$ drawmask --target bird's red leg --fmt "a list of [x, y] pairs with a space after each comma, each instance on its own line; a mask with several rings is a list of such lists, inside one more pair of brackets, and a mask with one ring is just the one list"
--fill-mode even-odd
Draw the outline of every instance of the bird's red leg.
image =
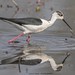
[[29, 46], [30, 42], [30, 39], [31, 37], [29, 33], [28, 36], [26, 40], [26, 41]]
[[12, 39], [7, 42], [9, 43], [13, 43], [15, 40], [24, 35], [23, 31], [22, 33]]

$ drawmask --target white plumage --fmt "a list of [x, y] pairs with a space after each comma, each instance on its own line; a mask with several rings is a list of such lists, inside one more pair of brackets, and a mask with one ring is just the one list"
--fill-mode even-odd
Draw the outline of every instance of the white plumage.
[[[58, 11], [57, 11], [53, 13], [50, 21], [44, 20], [46, 19], [42, 19], [38, 18], [40, 19], [36, 18], [6, 18], [0, 17], [0, 20], [3, 20], [4, 21], [12, 24], [16, 27], [22, 31], [23, 31], [21, 34], [14, 38], [8, 41], [10, 43], [11, 43], [21, 36], [28, 33], [29, 34], [31, 33], [35, 33], [43, 31], [47, 28], [53, 25], [56, 20], [59, 19], [63, 20], [70, 29], [70, 30], [72, 34], [72, 29], [70, 25], [69, 26], [65, 20], [64, 21], [64, 16], [62, 12]], [[26, 41], [28, 42], [29, 45], [30, 39], [30, 35], [29, 35]]]

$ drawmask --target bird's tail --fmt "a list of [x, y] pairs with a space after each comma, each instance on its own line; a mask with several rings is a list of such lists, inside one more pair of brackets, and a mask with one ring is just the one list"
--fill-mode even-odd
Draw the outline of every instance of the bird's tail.
[[0, 20], [6, 20], [8, 18], [0, 17]]

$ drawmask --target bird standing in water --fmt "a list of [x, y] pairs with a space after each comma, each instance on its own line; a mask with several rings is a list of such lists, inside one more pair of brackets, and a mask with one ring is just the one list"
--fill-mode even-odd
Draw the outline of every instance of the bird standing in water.
[[26, 40], [29, 45], [30, 41], [30, 34], [33, 33], [37, 33], [43, 31], [47, 28], [53, 25], [56, 20], [59, 19], [63, 20], [70, 29], [71, 33], [73, 33], [71, 26], [64, 20], [64, 16], [62, 12], [58, 11], [57, 11], [53, 13], [50, 21], [44, 20], [46, 19], [34, 18], [30, 17], [24, 18], [8, 18], [0, 17], [0, 20], [10, 23], [22, 31], [22, 33], [12, 39], [8, 41], [8, 43], [12, 43], [21, 36], [25, 35], [23, 34], [28, 34], [28, 38]]

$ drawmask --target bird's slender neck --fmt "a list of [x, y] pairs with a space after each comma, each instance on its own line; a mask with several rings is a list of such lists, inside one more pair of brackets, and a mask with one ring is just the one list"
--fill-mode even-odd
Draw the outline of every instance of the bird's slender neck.
[[57, 68], [57, 65], [53, 58], [50, 58], [49, 61], [51, 65], [51, 66], [53, 69], [54, 70], [58, 69]]
[[53, 15], [50, 21], [49, 20], [50, 25], [54, 24], [54, 23], [57, 19], [57, 17]]

